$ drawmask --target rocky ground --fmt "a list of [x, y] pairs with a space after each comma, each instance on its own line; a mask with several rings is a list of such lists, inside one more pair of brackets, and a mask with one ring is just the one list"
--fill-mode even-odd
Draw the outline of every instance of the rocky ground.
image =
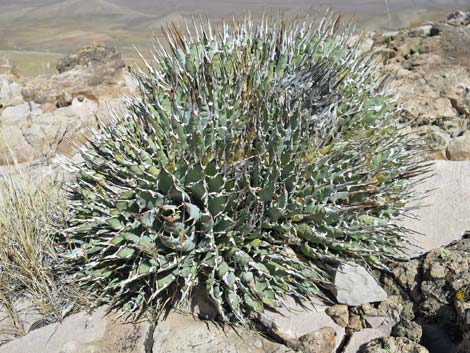
[[427, 23], [421, 26], [388, 33], [372, 33], [369, 42], [382, 62], [381, 71], [391, 77], [390, 85], [391, 92], [403, 109], [403, 122], [410, 126], [417, 135], [425, 140], [432, 150], [431, 159], [458, 160], [470, 160], [470, 35], [468, 14], [456, 13], [449, 17], [449, 20], [437, 23]]
[[[419, 246], [410, 248], [408, 260], [392, 265], [390, 271], [372, 274], [362, 267], [346, 265], [336, 275], [335, 305], [317, 304], [310, 308], [303, 308], [287, 302], [291, 310], [269, 314], [268, 319], [274, 328], [270, 339], [238, 327], [222, 327], [199, 318], [211, 318], [211, 310], [202, 299], [196, 297], [192, 307], [193, 314], [173, 313], [156, 325], [145, 321], [129, 323], [115, 313], [105, 315], [107, 308], [100, 308], [91, 314], [79, 313], [66, 318], [59, 324], [43, 326], [41, 316], [24, 300], [17, 303], [13, 323], [11, 315], [0, 313], [0, 353], [70, 352], [83, 353], [110, 353], [237, 352], [260, 353], [266, 352], [353, 353], [466, 353], [470, 352], [470, 232], [470, 165], [470, 14], [456, 13], [444, 21], [388, 33], [369, 33], [363, 50], [373, 50], [380, 63], [379, 70], [390, 75], [389, 86], [403, 110], [403, 120], [414, 134], [426, 141], [432, 150], [427, 158], [440, 160], [433, 166], [435, 174], [419, 191], [436, 188], [424, 202], [431, 206], [417, 210], [418, 220], [404, 220], [405, 224], [423, 235], [414, 239]], [[118, 104], [118, 95], [131, 92], [135, 88], [118, 53], [109, 48], [96, 46], [87, 48], [60, 61], [57, 74], [28, 81], [16, 75], [12, 68], [1, 68], [0, 77], [0, 165], [6, 165], [12, 158], [21, 163], [33, 162], [36, 166], [55, 166], [59, 154], [73, 156], [76, 147], [96, 124], [96, 117], [108, 105]]]
[[97, 117], [106, 118], [105, 112], [108, 108], [119, 104], [121, 96], [132, 91], [132, 80], [126, 69], [120, 54], [111, 48], [100, 46], [90, 46], [64, 58], [57, 63], [57, 74], [50, 76], [40, 76], [33, 79], [27, 79], [18, 75], [13, 68], [6, 65], [0, 66], [0, 167], [17, 163], [43, 169], [48, 166], [55, 166], [54, 158], [60, 155], [71, 157], [76, 153], [77, 145], [83, 144], [92, 129], [97, 127]]

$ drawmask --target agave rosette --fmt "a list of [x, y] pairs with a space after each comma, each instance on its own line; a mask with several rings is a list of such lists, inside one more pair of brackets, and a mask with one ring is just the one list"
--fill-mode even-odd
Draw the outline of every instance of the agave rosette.
[[82, 149], [83, 162], [73, 166], [77, 179], [71, 194], [71, 226], [68, 233], [73, 246], [82, 252], [75, 259], [82, 283], [97, 293], [101, 301], [133, 311], [153, 307], [160, 311], [168, 305], [185, 306], [195, 288], [202, 289], [218, 311], [221, 320], [245, 323], [269, 307], [281, 306], [286, 295], [303, 302], [322, 295], [322, 288], [330, 283], [331, 268], [344, 261], [353, 261], [370, 266], [384, 266], [385, 261], [396, 256], [406, 240], [406, 231], [390, 221], [404, 212], [414, 178], [426, 169], [416, 162], [416, 151], [407, 147], [410, 141], [396, 123], [396, 109], [373, 83], [373, 62], [347, 46], [349, 37], [337, 31], [337, 22], [327, 18], [317, 27], [307, 22], [278, 25], [269, 21], [255, 22], [248, 20], [223, 26], [217, 35], [208, 25], [196, 25], [184, 34], [174, 29], [167, 33], [169, 50], [159, 47], [155, 50], [154, 61], [136, 75], [139, 85], [139, 96], [130, 99], [125, 114], [113, 114], [111, 122], [103, 124], [87, 148]]

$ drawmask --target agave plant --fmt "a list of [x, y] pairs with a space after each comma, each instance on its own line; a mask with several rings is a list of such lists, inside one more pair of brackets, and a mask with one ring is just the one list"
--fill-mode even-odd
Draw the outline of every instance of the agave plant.
[[407, 241], [405, 230], [393, 224], [392, 219], [407, 211], [405, 206], [412, 193], [413, 178], [426, 169], [416, 162], [417, 151], [410, 148], [410, 140], [397, 124], [395, 107], [383, 93], [373, 77], [373, 62], [347, 46], [348, 36], [337, 30], [338, 22], [327, 17], [317, 26], [307, 21], [278, 25], [271, 21], [256, 23], [250, 19], [223, 26], [217, 34], [208, 24], [198, 24], [184, 32], [174, 29], [167, 31], [168, 50], [158, 43], [154, 53], [154, 63], [146, 63], [146, 70], [137, 72], [138, 96], [129, 99], [125, 113], [111, 113], [111, 121], [101, 126], [88, 147], [81, 149], [84, 162], [72, 166], [77, 182], [72, 186], [69, 236], [80, 281], [99, 297], [99, 301], [132, 311], [154, 308], [160, 311], [169, 306], [184, 307], [196, 288], [204, 291], [222, 320], [245, 324], [266, 309], [282, 306], [286, 295], [304, 303], [322, 295], [331, 281], [331, 269], [345, 260], [382, 268], [389, 259], [395, 258]]

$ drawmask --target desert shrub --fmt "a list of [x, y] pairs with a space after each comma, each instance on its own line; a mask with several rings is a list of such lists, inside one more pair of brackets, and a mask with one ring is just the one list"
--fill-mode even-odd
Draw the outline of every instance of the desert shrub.
[[[58, 250], [54, 243], [57, 233], [66, 226], [66, 200], [60, 183], [47, 178], [42, 178], [23, 173], [16, 169], [15, 174], [0, 176], [0, 302], [3, 308], [10, 312], [13, 319], [15, 311], [15, 301], [19, 299], [30, 301], [44, 317], [45, 321], [55, 321], [60, 319], [64, 309], [63, 282], [57, 278], [56, 268], [60, 262]], [[17, 321], [19, 333], [21, 333], [21, 325]]]
[[331, 270], [345, 260], [383, 268], [388, 260], [397, 257], [406, 241], [406, 231], [393, 224], [392, 219], [406, 211], [405, 205], [411, 194], [412, 177], [420, 175], [425, 169], [415, 161], [419, 153], [412, 148], [412, 142], [397, 124], [395, 107], [383, 93], [372, 75], [374, 63], [347, 46], [348, 36], [337, 31], [337, 23], [325, 18], [318, 28], [309, 23], [277, 24], [266, 21], [256, 24], [249, 20], [225, 26], [217, 33], [203, 24], [186, 33], [171, 29], [167, 34], [170, 50], [157, 45], [154, 61], [136, 75], [139, 85], [138, 96], [129, 99], [127, 112], [112, 114], [111, 124], [103, 125], [82, 154], [84, 162], [70, 166], [78, 179], [71, 189], [70, 227], [68, 234], [74, 250], [72, 258], [80, 282], [99, 297], [97, 301], [132, 311], [155, 308], [159, 311], [170, 306], [180, 307], [186, 304], [195, 288], [202, 289], [218, 311], [220, 320], [246, 323], [269, 307], [279, 307], [286, 295], [303, 302], [322, 295], [331, 280]]

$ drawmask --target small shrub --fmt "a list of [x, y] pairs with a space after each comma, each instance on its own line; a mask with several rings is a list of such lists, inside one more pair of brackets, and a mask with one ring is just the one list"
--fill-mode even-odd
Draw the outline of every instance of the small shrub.
[[72, 259], [82, 285], [99, 296], [99, 301], [132, 311], [185, 305], [195, 288], [202, 289], [217, 309], [221, 320], [246, 323], [269, 307], [280, 307], [286, 295], [302, 302], [323, 295], [323, 288], [330, 285], [332, 268], [345, 261], [353, 261], [369, 266], [384, 267], [387, 260], [395, 258], [406, 240], [404, 230], [393, 224], [392, 219], [405, 212], [413, 180], [426, 169], [416, 162], [419, 152], [410, 148], [412, 142], [397, 124], [395, 107], [381, 91], [372, 74], [373, 63], [347, 47], [348, 36], [336, 31], [337, 23], [326, 18], [317, 31], [311, 23], [277, 24], [266, 21], [256, 24], [249, 20], [224, 26], [218, 35], [206, 26], [195, 26], [192, 34], [172, 30], [167, 33], [170, 50], [157, 49], [154, 64], [147, 64], [147, 72], [138, 73], [139, 95], [130, 99], [126, 114], [114, 114], [110, 125], [103, 125], [88, 147], [82, 150], [84, 162], [71, 166], [78, 180], [71, 189], [70, 227], [68, 234], [74, 250]]

